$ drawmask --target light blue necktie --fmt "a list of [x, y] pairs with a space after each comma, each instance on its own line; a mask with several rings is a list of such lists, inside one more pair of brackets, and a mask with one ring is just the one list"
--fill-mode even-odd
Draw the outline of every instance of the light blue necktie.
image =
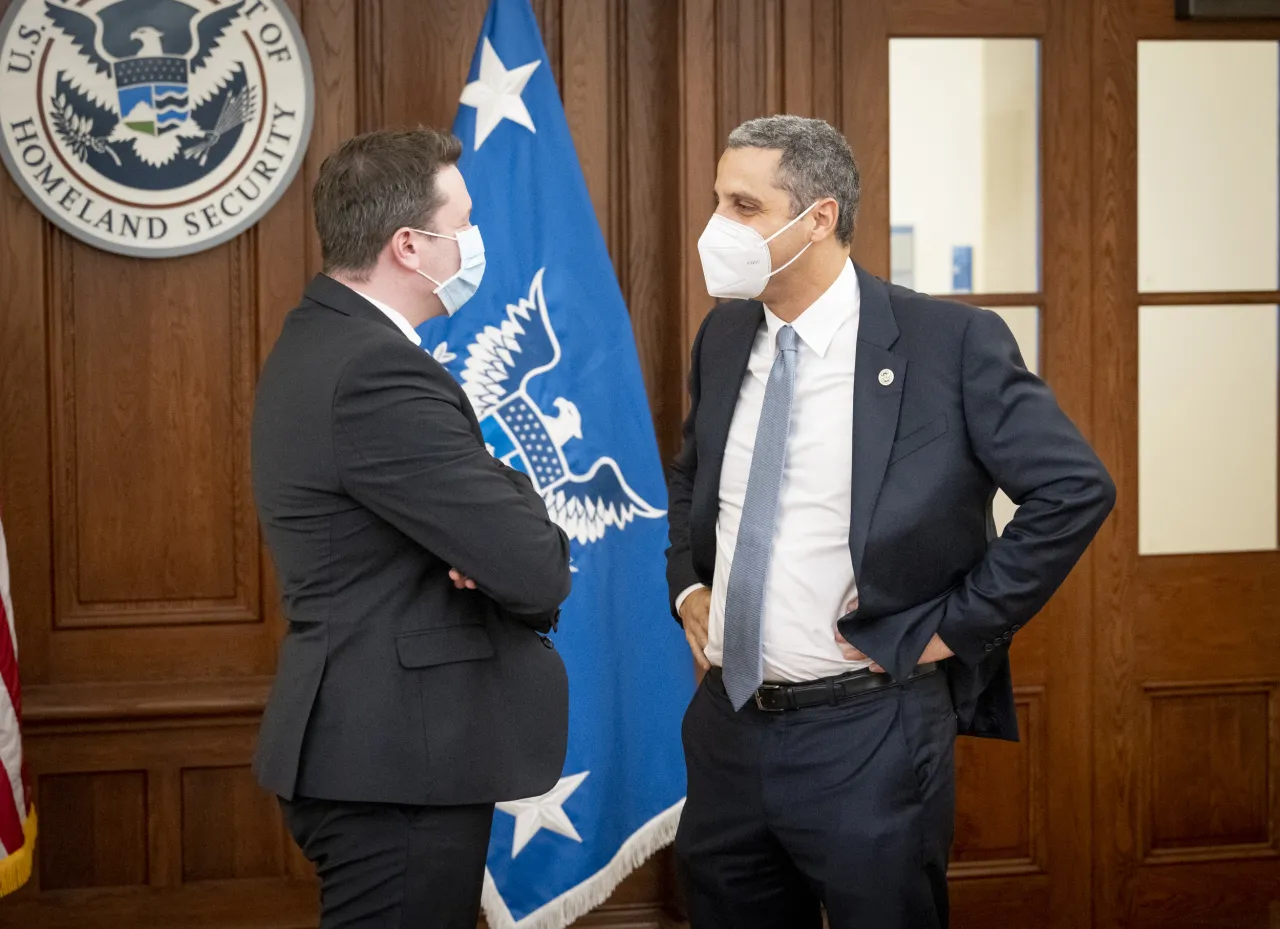
[[784, 471], [794, 391], [797, 355], [797, 336], [792, 326], [784, 326], [777, 334], [777, 352], [768, 379], [756, 436], [746, 491], [727, 590], [723, 656], [723, 683], [735, 710], [741, 709], [763, 682], [762, 625], [765, 587], [776, 528], [776, 518]]

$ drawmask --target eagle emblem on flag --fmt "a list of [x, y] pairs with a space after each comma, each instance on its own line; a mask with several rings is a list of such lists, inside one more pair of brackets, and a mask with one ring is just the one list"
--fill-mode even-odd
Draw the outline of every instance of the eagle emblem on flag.
[[[657, 519], [666, 514], [648, 503], [630, 487], [614, 458], [601, 455], [584, 474], [573, 472], [563, 450], [571, 440], [583, 438], [581, 414], [578, 405], [563, 396], [554, 398], [555, 416], [545, 413], [529, 394], [529, 387], [538, 377], [554, 370], [561, 361], [561, 347], [548, 314], [543, 285], [544, 267], [535, 274], [526, 297], [506, 307], [506, 320], [479, 331], [459, 372], [454, 371], [473, 405], [491, 455], [528, 475], [545, 501], [551, 518], [578, 544], [597, 543], [610, 528], [622, 529], [636, 518]], [[456, 361], [443, 345], [436, 353]]]

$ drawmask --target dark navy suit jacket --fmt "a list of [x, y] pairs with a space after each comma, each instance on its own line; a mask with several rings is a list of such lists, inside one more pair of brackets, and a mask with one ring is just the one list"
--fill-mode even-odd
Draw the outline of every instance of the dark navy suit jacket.
[[[854, 390], [852, 492], [849, 546], [859, 594], [859, 609], [838, 623], [845, 638], [902, 681], [936, 632], [956, 654], [945, 663], [961, 733], [1016, 740], [1017, 728], [1008, 655], [1011, 639], [1046, 603], [1076, 564], [1114, 504], [1115, 488], [1104, 467], [1043, 382], [1026, 369], [1012, 334], [998, 315], [986, 310], [933, 298], [887, 283], [858, 268], [861, 302]], [[690, 585], [713, 583], [720, 475], [726, 441], [763, 309], [758, 301], [734, 301], [717, 306], [706, 318], [693, 346], [690, 385], [692, 405], [684, 427], [684, 443], [670, 471], [668, 577], [672, 601]], [[1000, 537], [995, 536], [991, 502], [999, 487], [1020, 507]], [[890, 384], [881, 383], [884, 370], [893, 372]]]

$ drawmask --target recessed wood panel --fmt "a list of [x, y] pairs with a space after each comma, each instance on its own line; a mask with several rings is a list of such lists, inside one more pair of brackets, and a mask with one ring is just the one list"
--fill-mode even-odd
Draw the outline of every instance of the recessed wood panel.
[[144, 771], [56, 775], [39, 778], [37, 799], [41, 833], [37, 847], [40, 887], [44, 890], [141, 885], [148, 881], [147, 830], [147, 785]]
[[956, 742], [957, 799], [956, 829], [952, 855], [952, 875], [1022, 872], [1038, 869], [1043, 796], [1042, 784], [1044, 739], [1040, 691], [1018, 695], [1017, 710], [1021, 741], [1017, 743], [985, 739], [963, 738]]
[[190, 768], [183, 771], [181, 777], [183, 881], [283, 876], [283, 828], [278, 807], [272, 796], [257, 785], [248, 766], [219, 768]]
[[1157, 855], [1196, 849], [1269, 844], [1271, 836], [1270, 688], [1182, 693], [1175, 691], [1152, 694], [1149, 753], [1150, 787], [1148, 814], [1151, 853]]
[[245, 239], [177, 261], [145, 261], [110, 255], [56, 234], [53, 265], [55, 422], [53, 456], [58, 475], [54, 498], [55, 570], [60, 594], [56, 624], [61, 627], [254, 619], [256, 615], [257, 537], [249, 486], [247, 429], [252, 388], [254, 332], [243, 251]]

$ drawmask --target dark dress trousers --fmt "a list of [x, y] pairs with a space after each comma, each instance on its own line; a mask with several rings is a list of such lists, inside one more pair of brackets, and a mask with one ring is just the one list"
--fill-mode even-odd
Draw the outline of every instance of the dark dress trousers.
[[[825, 906], [833, 928], [919, 929], [947, 924], [945, 872], [954, 812], [952, 741], [958, 733], [1016, 740], [1017, 730], [1008, 653], [1013, 635], [1043, 607], [1081, 556], [1114, 504], [1114, 485], [1099, 460], [1040, 379], [1027, 371], [1009, 329], [996, 314], [891, 286], [858, 268], [861, 303], [855, 372], [849, 549], [859, 594], [859, 609], [839, 622], [843, 637], [883, 666], [896, 684], [833, 706], [770, 715], [749, 705], [734, 715], [715, 672], [707, 676], [684, 721], [690, 792], [676, 847], [695, 929], [816, 925], [819, 904]], [[692, 584], [713, 584], [720, 475], [726, 441], [763, 309], [755, 300], [718, 305], [705, 320], [693, 346], [690, 385], [692, 403], [670, 479], [668, 574], [672, 601]], [[907, 680], [935, 632], [957, 653], [933, 676]], [[996, 538], [991, 505], [998, 487], [1020, 506], [1011, 524]]]
[[[412, 343], [380, 309], [323, 274], [310, 282], [301, 305], [291, 312], [260, 376], [252, 428], [252, 477], [259, 517], [276, 570], [288, 625], [253, 764], [260, 783], [280, 796], [288, 824], [305, 852], [320, 865], [325, 926], [371, 926], [403, 905], [403, 927], [473, 925], [494, 802], [537, 795], [553, 787], [561, 774], [567, 738], [567, 682], [563, 663], [547, 638], [570, 587], [568, 543], [527, 478], [491, 457], [464, 391], [430, 355]], [[476, 581], [479, 590], [457, 590], [447, 574], [454, 567]], [[353, 895], [362, 902], [355, 909], [340, 902]]]

